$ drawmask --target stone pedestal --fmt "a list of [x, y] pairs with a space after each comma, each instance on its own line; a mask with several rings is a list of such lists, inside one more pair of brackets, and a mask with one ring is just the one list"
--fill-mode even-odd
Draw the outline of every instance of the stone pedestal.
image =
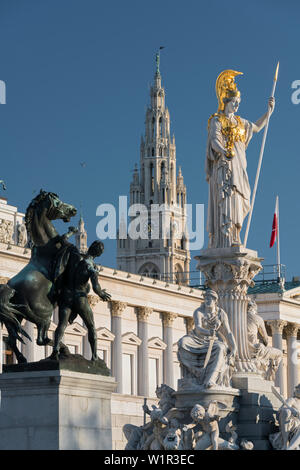
[[206, 284], [212, 289], [218, 293], [219, 298], [218, 305], [227, 313], [231, 330], [235, 338], [238, 352], [236, 363], [236, 369], [238, 372], [255, 371], [255, 367], [251, 360], [248, 347], [247, 328], [247, 310], [248, 300], [247, 291], [249, 286], [253, 284], [252, 278], [261, 270], [261, 264], [256, 251], [246, 249], [242, 246], [235, 246], [227, 248], [219, 248], [202, 250], [200, 256], [196, 257], [198, 264], [197, 268], [203, 272], [206, 278]]
[[269, 441], [269, 435], [279, 430], [275, 428], [276, 411], [283, 405], [275, 396], [272, 391], [273, 382], [264, 380], [257, 374], [248, 374], [237, 374], [232, 378], [233, 386], [239, 389], [241, 393], [239, 400], [239, 407], [237, 432], [240, 441], [244, 439], [254, 442], [254, 450], [267, 450], [272, 448]]
[[55, 370], [29, 371], [23, 372], [8, 372], [0, 375], [1, 404], [0, 413], [0, 450], [89, 450], [112, 449], [111, 418], [111, 395], [117, 385], [114, 378], [106, 376], [59, 369]]

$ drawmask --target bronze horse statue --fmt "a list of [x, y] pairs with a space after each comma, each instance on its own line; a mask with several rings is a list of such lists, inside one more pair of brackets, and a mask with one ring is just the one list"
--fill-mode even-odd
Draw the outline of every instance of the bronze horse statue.
[[18, 363], [27, 362], [26, 359], [17, 347], [16, 340], [24, 342], [20, 334], [24, 335], [30, 339], [21, 326], [22, 319], [34, 323], [37, 327], [37, 345], [46, 345], [51, 343], [48, 333], [52, 315], [57, 302], [57, 283], [65, 268], [68, 258], [68, 252], [70, 244], [66, 243], [66, 236], [60, 236], [52, 224], [52, 220], [61, 219], [65, 222], [69, 222], [71, 217], [75, 216], [77, 211], [74, 206], [62, 202], [56, 194], [41, 190], [39, 194], [32, 200], [26, 211], [25, 220], [28, 236], [32, 244], [31, 260], [18, 274], [8, 281], [7, 285], [0, 286], [0, 321], [5, 324], [9, 335], [8, 342], [16, 356]]

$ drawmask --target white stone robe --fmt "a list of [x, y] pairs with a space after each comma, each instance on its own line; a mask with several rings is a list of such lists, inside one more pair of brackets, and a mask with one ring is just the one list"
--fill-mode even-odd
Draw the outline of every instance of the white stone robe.
[[210, 238], [209, 246], [214, 248], [217, 247], [228, 247], [240, 242], [239, 234], [244, 220], [250, 208], [250, 188], [247, 171], [246, 149], [253, 133], [253, 124], [245, 119], [241, 119], [245, 129], [245, 142], [237, 141], [234, 144], [234, 150], [235, 154], [232, 159], [226, 159], [217, 152], [217, 146], [226, 149], [226, 141], [225, 137], [222, 133], [221, 124], [218, 117], [212, 117], [210, 124], [207, 143], [206, 166], [206, 178], [209, 184], [208, 216], [207, 217], [207, 228]]

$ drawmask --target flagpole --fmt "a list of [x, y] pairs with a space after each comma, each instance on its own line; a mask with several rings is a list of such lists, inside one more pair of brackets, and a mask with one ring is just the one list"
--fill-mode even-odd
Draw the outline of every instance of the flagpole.
[[[267, 134], [269, 125], [270, 115], [270, 111], [268, 107], [267, 120], [264, 131], [261, 148], [260, 152], [258, 165], [253, 192], [251, 204], [245, 234], [243, 246], [246, 247], [253, 210], [256, 194], [261, 167], [266, 139]], [[274, 78], [272, 90], [271, 97], [274, 97], [275, 93], [279, 67], [279, 62], [278, 62]]]
[[278, 267], [279, 281], [281, 278], [281, 270], [280, 251], [280, 245], [279, 226], [279, 197], [277, 194], [276, 199], [277, 223], [277, 261]]

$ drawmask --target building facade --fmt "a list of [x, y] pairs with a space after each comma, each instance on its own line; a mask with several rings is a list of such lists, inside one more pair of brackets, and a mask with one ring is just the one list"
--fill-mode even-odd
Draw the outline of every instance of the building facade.
[[[177, 356], [177, 343], [180, 338], [193, 328], [193, 313], [203, 300], [203, 290], [107, 267], [100, 267], [99, 282], [112, 296], [111, 302], [102, 302], [91, 289], [89, 301], [94, 313], [98, 342], [98, 355], [104, 359], [118, 383], [118, 387], [112, 398], [113, 449], [124, 449], [126, 440], [121, 428], [127, 423], [141, 425], [143, 421], [142, 406], [146, 397], [149, 405], [157, 402], [155, 395], [156, 386], [164, 382], [175, 389], [181, 374]], [[293, 280], [293, 282], [277, 283], [279, 282], [259, 283], [249, 291], [250, 296], [256, 300], [259, 314], [264, 319], [269, 336], [269, 344], [279, 348], [283, 351], [283, 361], [277, 373], [276, 382], [285, 397], [290, 396], [295, 385], [299, 380], [300, 296], [300, 280]], [[2, 199], [0, 203], [0, 226], [5, 227], [0, 238], [0, 283], [5, 283], [26, 265], [30, 257], [30, 249], [20, 245], [17, 227], [22, 223], [22, 214]], [[67, 327], [64, 338], [65, 343], [72, 353], [78, 353], [89, 359], [91, 355], [86, 329], [80, 319]], [[42, 347], [36, 345], [37, 330], [33, 324], [25, 323], [24, 327], [33, 339], [31, 343], [25, 338], [25, 345], [21, 346], [23, 353], [29, 361], [37, 361], [51, 355], [51, 346]], [[2, 363], [15, 363], [15, 358], [7, 344], [7, 332], [3, 326], [1, 333]], [[53, 337], [57, 322], [57, 314], [55, 310], [50, 328], [49, 336]], [[7, 231], [7, 224], [11, 220], [12, 225]]]
[[[145, 126], [145, 132], [141, 139], [140, 150], [140, 167], [135, 168], [130, 186], [130, 203], [131, 209], [134, 213], [129, 221], [133, 221], [137, 212], [139, 213], [141, 222], [140, 231], [141, 236], [137, 239], [133, 239], [121, 230], [117, 242], [117, 263], [118, 269], [158, 279], [168, 280], [179, 283], [188, 283], [190, 257], [186, 227], [186, 215], [185, 204], [187, 203], [186, 190], [181, 169], [177, 173], [176, 166], [176, 153], [175, 136], [171, 136], [170, 123], [170, 114], [165, 102], [165, 91], [163, 87], [159, 66], [159, 54], [156, 58], [156, 70], [153, 84], [150, 91], [150, 105], [146, 111]], [[138, 205], [143, 204], [148, 210], [144, 213]]]

